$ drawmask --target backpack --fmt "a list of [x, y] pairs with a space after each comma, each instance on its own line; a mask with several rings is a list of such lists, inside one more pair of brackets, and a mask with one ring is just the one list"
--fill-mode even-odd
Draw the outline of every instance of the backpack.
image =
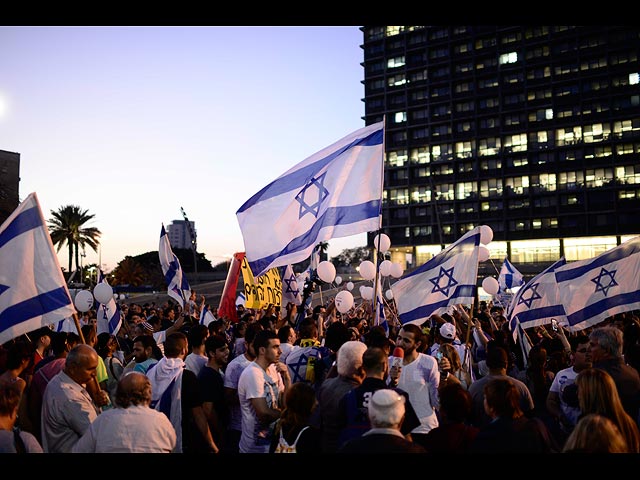
[[292, 445], [289, 445], [284, 438], [282, 433], [282, 429], [280, 429], [279, 440], [274, 452], [275, 453], [297, 453], [296, 445], [301, 436], [303, 432], [309, 428], [309, 426], [305, 426], [305, 427], [301, 429]]

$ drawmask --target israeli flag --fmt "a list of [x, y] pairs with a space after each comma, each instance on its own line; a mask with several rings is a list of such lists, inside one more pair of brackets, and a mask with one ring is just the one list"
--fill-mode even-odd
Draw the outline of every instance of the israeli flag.
[[27, 197], [6, 220], [0, 227], [0, 345], [21, 335], [70, 317], [76, 312], [69, 292], [35, 192]]
[[185, 301], [190, 297], [191, 293], [190, 287], [186, 278], [184, 275], [178, 259], [172, 251], [171, 247], [164, 225], [162, 224], [159, 246], [159, 257], [163, 274], [164, 274], [166, 282], [168, 286], [168, 295], [177, 301], [180, 306], [184, 308]]
[[289, 263], [286, 268], [282, 280], [282, 286], [283, 290], [282, 295], [282, 305], [286, 307], [287, 303], [292, 303], [298, 306], [302, 303], [302, 299], [296, 276], [293, 271], [292, 267]]
[[[122, 324], [120, 308], [118, 306], [113, 297], [106, 305], [102, 304], [95, 300], [94, 307], [97, 317], [97, 333], [99, 334], [105, 332], [114, 335], [116, 335]], [[98, 269], [98, 273], [97, 284], [102, 283], [106, 283], [106, 279], [101, 269]]]
[[389, 327], [384, 309], [384, 302], [382, 292], [382, 276], [379, 272], [378, 275], [376, 301], [375, 322], [374, 320], [375, 325], [382, 326], [384, 330], [387, 337], [389, 336]]
[[559, 298], [565, 309], [569, 325], [574, 330], [581, 330], [601, 322], [614, 314], [640, 309], [640, 237], [635, 237], [620, 245], [603, 253], [595, 258], [570, 263], [556, 270], [555, 275], [558, 286]]
[[505, 257], [498, 279], [499, 287], [499, 292], [505, 292], [512, 289], [514, 287], [520, 286], [524, 284], [524, 280], [523, 276], [509, 261], [507, 257]]
[[525, 329], [549, 323], [553, 317], [561, 324], [567, 324], [564, 308], [558, 297], [558, 288], [555, 275], [556, 270], [565, 265], [567, 260], [563, 257], [533, 278], [515, 294], [507, 309], [507, 317], [514, 341], [518, 336], [517, 328], [519, 323]]
[[380, 224], [383, 176], [383, 121], [358, 130], [302, 161], [276, 179], [246, 201], [236, 213], [244, 241], [246, 256], [252, 271], [257, 278], [273, 267], [297, 263], [308, 258], [316, 245], [322, 241], [377, 230]]
[[473, 304], [477, 287], [478, 255], [480, 240], [480, 227], [476, 227], [416, 270], [404, 276], [390, 287], [396, 302], [401, 324], [413, 323], [419, 325], [425, 322], [431, 315], [443, 312], [451, 305], [464, 303]]
[[216, 319], [210, 310], [210, 309], [209, 305], [205, 305], [202, 309], [200, 313], [200, 319], [199, 323], [203, 325], [208, 326], [211, 322], [216, 320]]

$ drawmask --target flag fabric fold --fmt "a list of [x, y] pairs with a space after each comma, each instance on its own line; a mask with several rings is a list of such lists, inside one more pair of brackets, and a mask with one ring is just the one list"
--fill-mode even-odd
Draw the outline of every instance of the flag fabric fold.
[[529, 281], [516, 293], [507, 309], [507, 317], [514, 340], [518, 337], [517, 325], [521, 324], [522, 328], [529, 328], [549, 323], [553, 317], [561, 324], [566, 325], [565, 310], [558, 296], [558, 286], [556, 282], [555, 271], [566, 264], [566, 259], [562, 257]]
[[[116, 335], [122, 324], [120, 308], [113, 297], [107, 304], [102, 304], [96, 300], [94, 306], [96, 311], [97, 319], [97, 334], [107, 332], [112, 335]], [[107, 283], [103, 273], [101, 269], [98, 269], [98, 273], [97, 284], [103, 283]]]
[[524, 284], [524, 280], [523, 276], [510, 262], [506, 256], [500, 271], [498, 279], [499, 287], [499, 292], [505, 292], [512, 289], [514, 287], [520, 286]]
[[288, 303], [292, 303], [298, 306], [302, 303], [302, 299], [299, 287], [297, 282], [297, 278], [294, 273], [291, 264], [286, 266], [286, 268], [282, 280], [282, 306], [286, 306]]
[[558, 287], [558, 294], [566, 312], [568, 324], [574, 330], [581, 330], [604, 321], [607, 317], [620, 313], [640, 308], [640, 236], [632, 239], [591, 259], [572, 262], [556, 270], [555, 275]]
[[384, 307], [384, 301], [382, 293], [382, 276], [378, 271], [378, 277], [376, 299], [376, 307], [374, 319], [375, 325], [381, 326], [384, 330], [387, 337], [389, 336], [389, 326], [387, 321], [385, 312]]
[[293, 167], [255, 194], [240, 207], [236, 213], [244, 242], [246, 255], [251, 269], [257, 277], [274, 267], [297, 263], [309, 257], [313, 249], [319, 242], [378, 229], [381, 216], [384, 148], [383, 143], [383, 121], [358, 130], [312, 155]]
[[29, 195], [14, 211], [0, 227], [0, 345], [23, 334], [57, 322], [73, 315], [76, 311], [64, 278], [36, 193]]
[[478, 255], [480, 240], [480, 227], [476, 227], [464, 235], [454, 243], [428, 261], [416, 270], [404, 276], [391, 287], [399, 315], [401, 324], [413, 323], [420, 325], [432, 315], [443, 312], [451, 305], [463, 303], [472, 304], [474, 300], [477, 287]]
[[191, 290], [187, 280], [183, 273], [178, 257], [173, 253], [164, 225], [162, 224], [159, 246], [159, 257], [163, 274], [168, 287], [168, 295], [177, 301], [180, 306], [184, 308], [185, 302], [191, 296]]

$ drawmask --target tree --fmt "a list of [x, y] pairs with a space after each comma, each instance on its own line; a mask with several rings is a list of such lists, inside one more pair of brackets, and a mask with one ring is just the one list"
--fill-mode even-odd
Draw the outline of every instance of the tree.
[[112, 273], [114, 277], [114, 285], [123, 285], [140, 286], [144, 284], [146, 276], [145, 270], [132, 256], [126, 256], [117, 266]]
[[342, 267], [347, 267], [351, 266], [354, 268], [358, 266], [362, 261], [371, 259], [371, 247], [362, 246], [349, 249], [345, 249], [337, 256], [332, 258], [332, 262], [337, 268]]
[[69, 260], [69, 272], [72, 272], [72, 263], [75, 253], [75, 259], [76, 269], [79, 268], [79, 254], [80, 246], [83, 250], [87, 245], [97, 252], [97, 248], [101, 234], [100, 230], [94, 227], [84, 227], [86, 223], [94, 218], [95, 214], [90, 214], [76, 205], [67, 205], [59, 208], [57, 211], [51, 210], [53, 218], [49, 220], [49, 231], [53, 244], [57, 246], [58, 253], [65, 244], [68, 246]]

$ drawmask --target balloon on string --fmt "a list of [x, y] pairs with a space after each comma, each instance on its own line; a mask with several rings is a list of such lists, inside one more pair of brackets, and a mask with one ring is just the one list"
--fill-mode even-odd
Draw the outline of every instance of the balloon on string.
[[487, 277], [483, 279], [482, 283], [482, 287], [488, 294], [493, 295], [497, 294], [499, 289], [499, 284], [497, 280], [495, 278], [491, 277]]
[[376, 272], [375, 265], [370, 260], [366, 260], [360, 263], [359, 270], [360, 274], [364, 280], [373, 280], [375, 276]]
[[338, 285], [339, 286], [342, 282], [342, 277], [340, 276], [336, 276], [334, 282], [335, 280], [336, 285]]
[[94, 302], [94, 298], [92, 294], [89, 290], [82, 290], [77, 292], [74, 300], [74, 304], [77, 310], [81, 312], [86, 312], [92, 308]]
[[119, 295], [119, 299], [122, 300], [126, 299], [126, 295], [124, 293], [120, 293]]
[[361, 297], [364, 297], [364, 293], [363, 295], [364, 289], [367, 287], [364, 285], [360, 285], [359, 288], [359, 292]]
[[481, 226], [480, 227], [480, 242], [485, 245], [487, 245], [492, 241], [493, 237], [493, 230], [487, 225], [483, 225]]
[[490, 250], [485, 245], [481, 244], [479, 247], [478, 260], [479, 262], [483, 262], [489, 259], [490, 257]]
[[105, 282], [101, 282], [94, 287], [93, 291], [93, 295], [96, 300], [102, 304], [107, 304], [112, 300], [113, 296], [113, 289], [109, 284]]
[[397, 263], [393, 263], [391, 267], [391, 272], [390, 270], [391, 275], [395, 278], [399, 278], [403, 275], [404, 271], [404, 269], [401, 264]]
[[353, 290], [354, 286], [353, 282], [349, 281], [346, 285], [347, 290], [349, 291]]
[[351, 309], [354, 303], [353, 295], [349, 291], [343, 290], [338, 293], [335, 298], [335, 305], [337, 310], [341, 313], [345, 313]]
[[380, 273], [383, 277], [385, 277], [391, 275], [392, 262], [389, 260], [385, 260], [380, 263], [379, 269]]
[[391, 289], [387, 289], [385, 293], [385, 297], [389, 300], [392, 300], [393, 298], [393, 293]]
[[374, 248], [378, 249], [378, 242], [380, 242], [380, 245], [379, 252], [383, 253], [387, 252], [390, 247], [391, 243], [390, 239], [387, 234], [381, 233], [383, 234], [376, 235], [374, 239]]
[[319, 263], [317, 269], [317, 273], [319, 278], [323, 281], [327, 283], [332, 283], [336, 275], [336, 270], [334, 265], [330, 262], [325, 260]]
[[365, 300], [372, 300], [373, 296], [373, 287], [364, 286], [362, 291], [361, 294], [362, 298]]

